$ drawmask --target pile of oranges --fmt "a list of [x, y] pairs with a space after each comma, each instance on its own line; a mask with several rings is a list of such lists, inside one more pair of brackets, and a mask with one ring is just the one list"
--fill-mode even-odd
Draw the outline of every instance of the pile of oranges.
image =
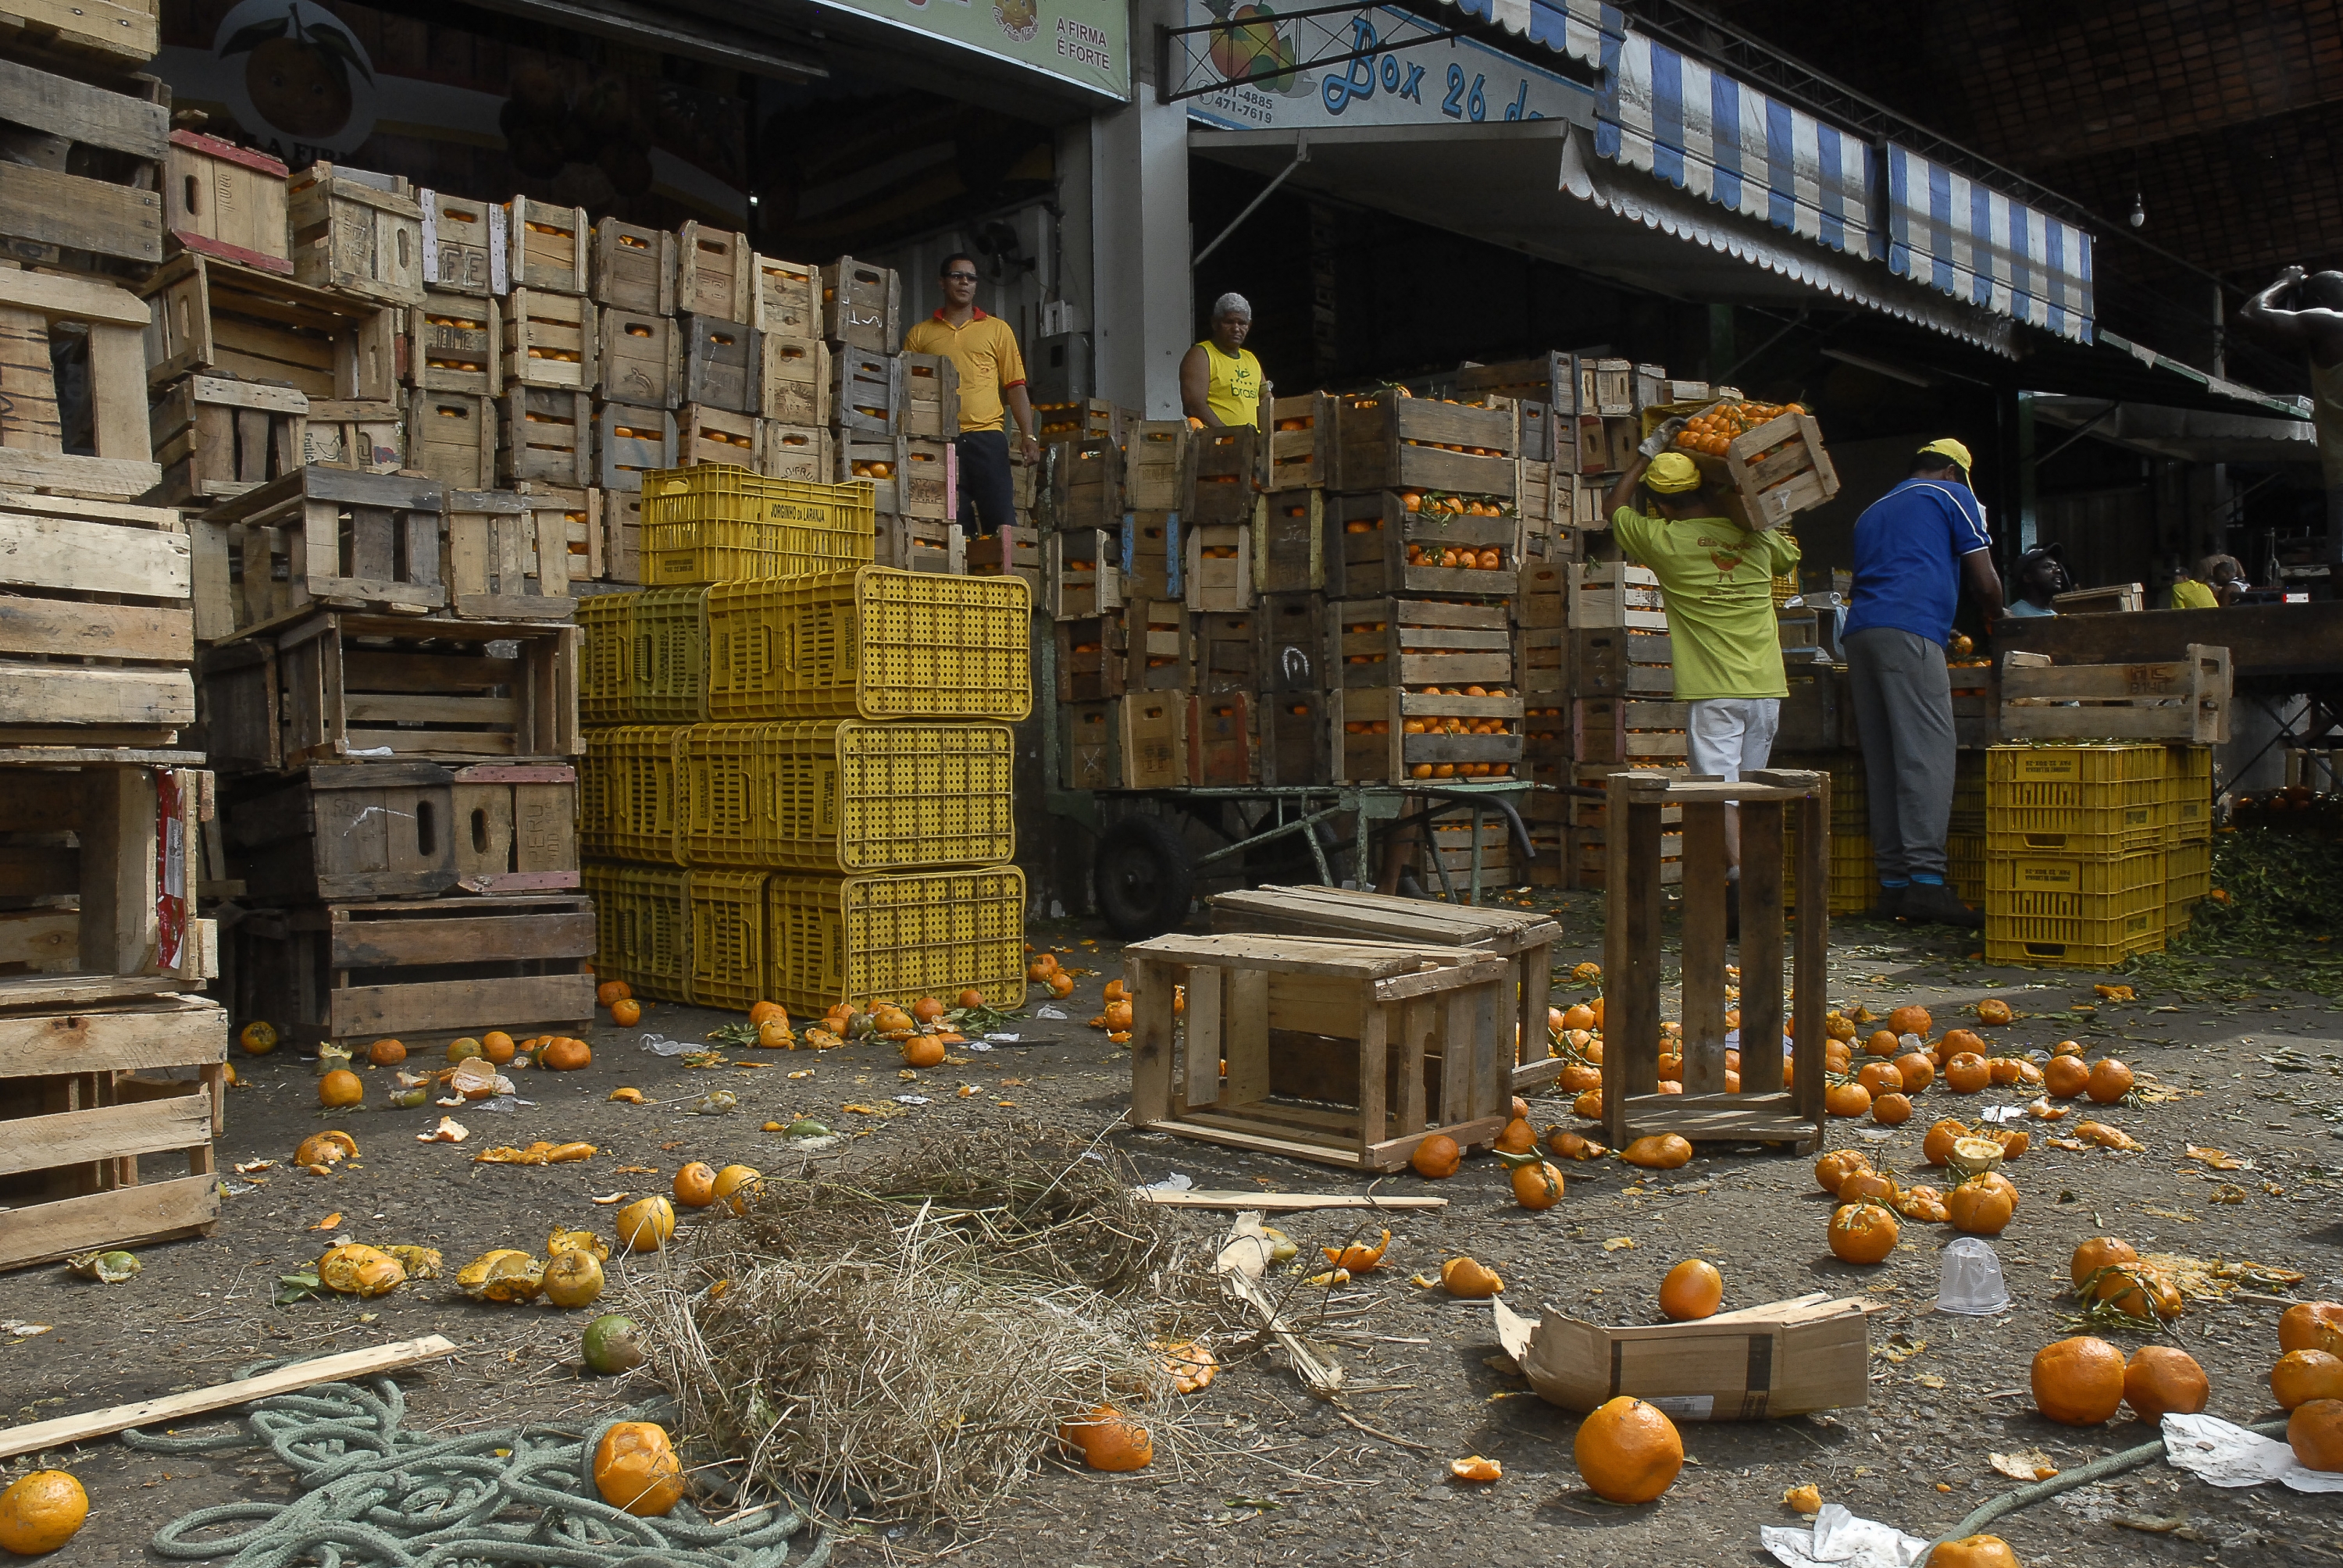
[[1771, 405], [1747, 401], [1718, 404], [1692, 417], [1676, 437], [1676, 444], [1681, 449], [1722, 457], [1735, 437], [1785, 415], [1805, 412], [1800, 404]]
[[[1449, 493], [1403, 490], [1400, 497], [1403, 508], [1410, 513], [1425, 512], [1469, 516], [1501, 517], [1507, 515], [1506, 509], [1498, 500], [1469, 498]], [[1346, 531], [1360, 532], [1373, 531], [1380, 523], [1353, 523], [1347, 527]]]
[[855, 460], [850, 463], [850, 473], [853, 477], [882, 480], [892, 478], [893, 466], [891, 462], [878, 460]]
[[1412, 541], [1407, 547], [1406, 565], [1417, 567], [1431, 567], [1494, 571], [1503, 569], [1503, 555], [1498, 548], [1491, 547], [1476, 549], [1472, 547], [1427, 547]]

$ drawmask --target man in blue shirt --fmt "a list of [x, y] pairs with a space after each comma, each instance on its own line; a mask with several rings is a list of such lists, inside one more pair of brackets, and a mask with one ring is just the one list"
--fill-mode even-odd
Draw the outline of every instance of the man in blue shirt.
[[1843, 634], [1855, 719], [1865, 764], [1869, 827], [1881, 890], [1875, 914], [1975, 929], [1984, 923], [1946, 884], [1946, 846], [1954, 786], [1956, 747], [1946, 652], [1964, 579], [1984, 609], [1987, 630], [2003, 613], [2003, 590], [1991, 557], [1984, 510], [1968, 486], [1971, 455], [1963, 443], [1948, 438], [1932, 442], [1914, 456], [1908, 477], [1863, 512], [1855, 528], [1855, 600]]

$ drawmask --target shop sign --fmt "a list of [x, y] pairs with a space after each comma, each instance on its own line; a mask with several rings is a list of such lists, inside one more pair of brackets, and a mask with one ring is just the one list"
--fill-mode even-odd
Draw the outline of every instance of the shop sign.
[[[1191, 120], [1226, 129], [1471, 124], [1555, 118], [1591, 124], [1594, 93], [1587, 86], [1471, 38], [1423, 41], [1444, 29], [1440, 23], [1388, 6], [1361, 6], [1354, 14], [1316, 15], [1299, 20], [1280, 18], [1268, 5], [1245, 5], [1230, 16], [1222, 1], [1220, 27], [1211, 35], [1210, 58], [1219, 75], [1244, 81], [1187, 99]], [[1211, 0], [1189, 0], [1189, 25], [1202, 27], [1217, 19]], [[1320, 67], [1278, 70], [1282, 65], [1354, 51], [1360, 57]]]
[[865, 15], [1018, 64], [1121, 100], [1130, 97], [1129, 23], [1127, 0], [820, 0], [823, 4]]

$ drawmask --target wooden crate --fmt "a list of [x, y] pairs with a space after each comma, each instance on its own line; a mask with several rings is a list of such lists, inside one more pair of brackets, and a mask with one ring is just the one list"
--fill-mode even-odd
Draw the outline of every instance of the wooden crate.
[[1256, 663], [1263, 692], [1315, 692], [1330, 684], [1326, 641], [1327, 601], [1313, 592], [1263, 595], [1253, 613], [1260, 648]]
[[590, 393], [598, 384], [596, 313], [592, 302], [581, 296], [556, 293], [543, 289], [514, 288], [506, 298], [501, 321], [504, 347], [502, 375], [507, 382]]
[[1071, 790], [1102, 790], [1121, 789], [1120, 730], [1115, 700], [1075, 702], [1061, 700], [1059, 706], [1061, 774], [1061, 787]]
[[1059, 403], [1035, 403], [1034, 407], [1037, 434], [1044, 443], [1064, 440], [1108, 439], [1121, 446], [1126, 444], [1132, 428], [1140, 422], [1136, 412], [1121, 407], [1109, 399], [1093, 397]]
[[168, 243], [264, 270], [290, 275], [294, 269], [288, 248], [287, 166], [270, 156], [188, 129], [169, 133], [162, 187]]
[[585, 296], [589, 293], [591, 226], [585, 208], [562, 206], [524, 196], [516, 196], [501, 209], [506, 236], [509, 287]]
[[1185, 561], [1181, 538], [1182, 518], [1177, 511], [1151, 512], [1125, 512], [1120, 521], [1122, 538], [1122, 568], [1126, 598], [1175, 599], [1181, 598]]
[[1833, 464], [1824, 447], [1817, 422], [1808, 413], [1785, 414], [1733, 439], [1723, 457], [1691, 454], [1725, 502], [1726, 515], [1747, 528], [1778, 526], [1798, 512], [1821, 506], [1836, 496], [1840, 485]]
[[822, 342], [823, 333], [820, 269], [815, 266], [759, 254], [753, 256], [754, 286], [748, 322], [769, 339], [776, 337], [802, 345]]
[[1572, 689], [1574, 696], [1664, 699], [1674, 695], [1671, 640], [1665, 635], [1619, 628], [1574, 629], [1570, 632]]
[[2086, 614], [2141, 611], [2145, 607], [2144, 586], [2135, 582], [2071, 591], [2053, 596], [2054, 611], [2060, 616]]
[[1272, 399], [1261, 483], [1265, 491], [1276, 492], [1333, 487], [1337, 451], [1335, 399], [1322, 391]]
[[596, 480], [602, 489], [640, 493], [643, 473], [678, 467], [678, 434], [676, 415], [663, 409], [648, 409], [605, 402], [594, 409]]
[[1250, 426], [1234, 429], [1192, 431], [1187, 443], [1186, 507], [1182, 510], [1183, 522], [1192, 526], [1247, 523], [1253, 519], [1258, 491], [1260, 431]]
[[193, 583], [193, 550], [186, 525], [177, 511], [118, 503], [0, 492], [0, 737], [11, 741], [87, 746], [169, 744], [196, 717], [192, 675], [196, 620], [189, 605]]
[[819, 338], [807, 340], [765, 332], [760, 338], [762, 361], [759, 380], [759, 409], [766, 418], [795, 427], [825, 428], [830, 421], [833, 369], [829, 345]]
[[1264, 786], [1287, 787], [1325, 784], [1332, 780], [1328, 757], [1327, 694], [1314, 690], [1289, 690], [1263, 696], [1257, 706], [1256, 721], [1259, 749], [1259, 781]]
[[232, 878], [244, 883], [246, 897], [259, 901], [314, 902], [433, 897], [455, 887], [459, 839], [449, 769], [435, 764], [354, 762], [312, 767], [289, 777], [259, 779], [226, 792], [217, 811]]
[[7, 236], [6, 251], [23, 264], [88, 267], [97, 256], [152, 264], [163, 259], [164, 201], [157, 189], [166, 160], [168, 90], [150, 77], [133, 77], [126, 85], [141, 92], [119, 91], [49, 73], [13, 59], [0, 59], [0, 119], [12, 128], [7, 158], [0, 160], [0, 236]]
[[2086, 739], [2162, 740], [2169, 744], [2217, 745], [2228, 741], [2233, 682], [2228, 648], [2191, 643], [2181, 660], [2125, 664], [2052, 666], [2047, 655], [2013, 650], [2006, 656], [2000, 681], [2000, 738], [2005, 740]]
[[676, 312], [677, 270], [676, 236], [671, 233], [605, 217], [595, 225], [592, 236], [591, 296], [599, 307], [669, 317]]
[[1187, 783], [1197, 786], [1244, 786], [1259, 781], [1252, 714], [1253, 699], [1242, 688], [1190, 696], [1185, 702]]
[[908, 570], [954, 575], [967, 575], [966, 542], [960, 524], [934, 518], [879, 514], [875, 523], [873, 564]]
[[[160, 467], [153, 460], [146, 404], [146, 377], [140, 334], [148, 315], [144, 302], [124, 290], [88, 279], [9, 269], [0, 269], [0, 485], [101, 496], [136, 497], [153, 490], [160, 480]], [[61, 397], [54, 366], [85, 365], [85, 405], [71, 387]], [[63, 413], [81, 403], [90, 427], [66, 430]], [[95, 456], [66, 451], [67, 445], [94, 447]]]
[[309, 400], [298, 391], [199, 375], [186, 377], [164, 390], [149, 407], [150, 433], [154, 454], [164, 473], [156, 498], [168, 505], [207, 502], [243, 493], [303, 465]]
[[1325, 491], [1316, 488], [1274, 490], [1262, 498], [1259, 505], [1252, 554], [1254, 585], [1262, 593], [1308, 592], [1324, 588], [1325, 578], [1323, 543]]
[[217, 971], [216, 928], [196, 915], [200, 824], [212, 819], [212, 775], [201, 770], [118, 759], [153, 755], [94, 749], [65, 752], [71, 766], [23, 762], [21, 752], [0, 773], [0, 886], [7, 906], [0, 914], [0, 1010], [77, 1008], [121, 998], [197, 989]]
[[452, 610], [461, 618], [494, 621], [569, 620], [578, 603], [571, 590], [566, 509], [557, 498], [528, 496], [504, 490], [461, 490], [450, 487], [446, 494], [442, 575]]
[[[1693, 1141], [1780, 1141], [1800, 1153], [1821, 1147], [1825, 1131], [1825, 1074], [1812, 1070], [1824, 1055], [1827, 996], [1830, 779], [1826, 773], [1757, 770], [1737, 783], [1678, 781], [1661, 774], [1617, 773], [1609, 778], [1604, 975], [1606, 1012], [1602, 1094], [1605, 1141], [1619, 1148], [1639, 1136], [1673, 1132]], [[1662, 808], [1683, 807], [1681, 1094], [1659, 1093], [1662, 950]], [[1737, 997], [1727, 1002], [1725, 808], [1738, 806], [1740, 853]], [[1795, 1010], [1785, 1009], [1786, 818], [1795, 825], [1798, 899], [1787, 993], [1795, 997]], [[1727, 1005], [1738, 1008], [1739, 1089], [1727, 1092]], [[1785, 1024], [1799, 1069], [1785, 1089]]]
[[[1522, 759], [1524, 742], [1520, 731], [1524, 703], [1518, 696], [1476, 698], [1411, 692], [1396, 688], [1342, 688], [1330, 693], [1328, 719], [1331, 758], [1338, 783], [1402, 782], [1413, 779], [1507, 776]], [[1502, 733], [1471, 733], [1473, 726], [1503, 725]], [[1407, 733], [1411, 721], [1424, 726], [1419, 733]], [[1455, 733], [1445, 729], [1452, 720], [1463, 728]]]
[[287, 209], [295, 276], [307, 285], [386, 305], [421, 304], [425, 290], [420, 209], [411, 183], [401, 176], [353, 169], [320, 161], [292, 176], [287, 187]]
[[1124, 695], [1128, 672], [1128, 630], [1122, 615], [1105, 612], [1083, 618], [1059, 618], [1052, 629], [1056, 657], [1056, 695], [1061, 703], [1104, 702]]
[[1571, 563], [1564, 568], [1569, 602], [1569, 623], [1572, 628], [1664, 632], [1668, 628], [1664, 600], [1656, 575], [1650, 568], [1624, 562]]
[[1042, 566], [1039, 533], [1011, 524], [990, 535], [969, 538], [963, 544], [967, 575], [973, 577], [1016, 576], [1023, 578], [1037, 599], [1041, 591]]
[[[1508, 515], [1489, 516], [1436, 510], [1429, 504], [1409, 510], [1404, 493], [1386, 490], [1332, 497], [1323, 508], [1322, 577], [1329, 598], [1350, 598], [1402, 594], [1509, 597], [1518, 589], [1517, 519]], [[1462, 563], [1468, 553], [1474, 565], [1440, 566], [1453, 549]]]
[[694, 221], [687, 221], [677, 233], [677, 263], [675, 312], [679, 315], [704, 315], [729, 321], [746, 321], [751, 315], [755, 295], [754, 254], [744, 234], [715, 228]]
[[1187, 783], [1186, 740], [1186, 699], [1184, 694], [1166, 691], [1133, 691], [1116, 701], [1117, 751], [1121, 760], [1119, 787], [1127, 789], [1155, 789], [1174, 788]]
[[1573, 415], [1578, 410], [1581, 357], [1567, 351], [1552, 351], [1530, 358], [1491, 364], [1467, 364], [1440, 381], [1440, 393], [1472, 399], [1492, 396], [1538, 402], [1560, 416]]
[[1190, 526], [1182, 531], [1187, 558], [1183, 571], [1184, 598], [1193, 611], [1242, 611], [1251, 608], [1255, 597], [1253, 562], [1254, 529], [1240, 525]]
[[1512, 646], [1504, 606], [1375, 598], [1330, 602], [1324, 614], [1330, 641], [1323, 664], [1327, 686], [1347, 688], [1433, 687], [1510, 691], [1514, 683]]
[[423, 282], [427, 292], [478, 297], [502, 296], [509, 287], [506, 236], [501, 210], [492, 204], [426, 188], [419, 192]]
[[331, 1041], [358, 1045], [390, 1035], [415, 1045], [496, 1028], [518, 1037], [553, 1031], [583, 1032], [593, 1017], [595, 979], [583, 969], [596, 944], [592, 900], [570, 894], [512, 894], [489, 897], [251, 910], [236, 929], [236, 1009], [237, 1016], [271, 1019], [283, 1039], [299, 1047]]
[[1337, 399], [1335, 410], [1339, 487], [1347, 490], [1403, 489], [1477, 497], [1513, 498], [1519, 479], [1514, 460], [1518, 425], [1510, 401], [1499, 397], [1488, 407], [1379, 393]]
[[397, 395], [399, 312], [341, 297], [266, 272], [191, 252], [172, 259], [138, 291], [145, 301], [136, 323], [146, 331], [143, 359], [148, 384], [160, 387], [189, 373], [203, 372], [255, 382], [279, 382], [317, 399], [388, 400]]
[[434, 291], [427, 292], [423, 303], [407, 310], [406, 377], [410, 385], [427, 390], [494, 397], [503, 390], [499, 301], [477, 294]]
[[673, 408], [685, 401], [681, 338], [678, 322], [668, 317], [603, 306], [598, 311], [597, 357], [599, 395], [611, 401], [641, 407]]
[[1061, 621], [1086, 620], [1120, 610], [1122, 605], [1120, 564], [1120, 537], [1102, 528], [1057, 531], [1045, 537], [1045, 590], [1043, 603], [1052, 618]]
[[548, 514], [557, 512], [567, 547], [568, 578], [574, 584], [584, 581], [633, 581], [610, 575], [612, 565], [608, 528], [603, 518], [598, 489], [524, 481], [515, 486], [516, 492], [538, 504], [538, 527], [545, 528], [553, 520]]
[[1137, 421], [1132, 427], [1123, 455], [1123, 505], [1136, 511], [1182, 511], [1187, 507], [1187, 447], [1191, 429], [1184, 419]]
[[1047, 510], [1051, 526], [1060, 528], [1110, 528], [1118, 526], [1129, 507], [1125, 492], [1123, 447], [1106, 437], [1052, 442], [1044, 449], [1043, 461], [1049, 489]]
[[478, 894], [549, 892], [580, 886], [578, 833], [578, 773], [569, 764], [486, 764], [455, 769], [451, 788], [458, 890]]
[[639, 490], [628, 491], [597, 488], [590, 492], [604, 543], [606, 580], [625, 583], [641, 582], [640, 542], [642, 498]]
[[907, 354], [897, 357], [900, 367], [899, 405], [904, 432], [913, 438], [951, 441], [960, 433], [957, 367], [952, 360], [945, 355]]
[[[1134, 995], [1132, 1127], [1360, 1171], [1399, 1170], [1435, 1131], [1468, 1146], [1491, 1142], [1509, 1117], [1511, 1051], [1499, 1050], [1514, 1008], [1504, 991], [1510, 965], [1496, 954], [1467, 949], [1298, 937], [1235, 934], [1161, 937], [1123, 949], [1125, 980]], [[1182, 984], [1187, 1002], [1175, 1028], [1172, 996]]]
[[[102, 1249], [134, 1248], [181, 1236], [210, 1234], [218, 1220], [221, 1200], [212, 1140], [224, 1127], [228, 1015], [219, 1004], [199, 997], [173, 995], [98, 1009], [0, 1013], [0, 1199], [10, 1219], [0, 1230], [0, 1271]], [[141, 1168], [142, 1156], [186, 1161], [182, 1172]]]
[[755, 465], [759, 473], [770, 477], [824, 483], [833, 482], [837, 468], [834, 438], [826, 427], [789, 425], [770, 419], [765, 421], [763, 442]]
[[[951, 442], [912, 440], [900, 435], [890, 439], [858, 438], [847, 432], [836, 437], [834, 479], [869, 478], [876, 484], [875, 507], [879, 512], [942, 521], [957, 518], [956, 449]], [[1041, 561], [1037, 535], [1027, 547], [1035, 588], [1039, 595]]]
[[386, 400], [345, 401], [311, 398], [302, 431], [302, 457], [306, 464], [377, 475], [393, 474], [407, 466], [406, 404]]
[[240, 636], [318, 606], [368, 608], [420, 616], [447, 608], [440, 545], [445, 487], [435, 480], [308, 466], [216, 505], [196, 526], [196, 612], [199, 633], [208, 640]]
[[426, 475], [451, 489], [481, 490], [498, 483], [498, 414], [495, 400], [484, 396], [418, 389], [409, 395], [407, 426], [407, 467]]
[[761, 406], [759, 384], [763, 364], [759, 333], [738, 321], [694, 314], [678, 324], [685, 403], [756, 417]]
[[206, 650], [200, 668], [207, 755], [217, 768], [275, 770], [312, 763], [376, 757], [426, 760], [542, 759], [565, 761], [583, 749], [577, 718], [577, 628], [537, 623], [456, 622], [325, 611], [289, 626]]
[[1192, 614], [1187, 624], [1188, 650], [1186, 658], [1191, 689], [1199, 693], [1260, 692], [1264, 682], [1261, 666], [1262, 650], [1258, 617], [1252, 611]]
[[0, 43], [14, 50], [48, 51], [117, 69], [139, 65], [151, 59], [159, 49], [159, 5], [151, 0], [15, 0], [0, 17]]
[[754, 415], [709, 405], [686, 404], [673, 417], [676, 437], [676, 467], [709, 463], [754, 467], [762, 448], [760, 445], [762, 421]]
[[507, 483], [538, 483], [588, 488], [598, 483], [595, 427], [596, 410], [588, 393], [528, 387], [508, 387], [500, 399], [501, 424], [500, 472]]
[[835, 346], [865, 349], [883, 354], [895, 353], [901, 340], [900, 277], [894, 270], [842, 256], [837, 262], [820, 267], [823, 315], [822, 336]]
[[903, 431], [903, 362], [901, 357], [852, 347], [831, 348], [830, 423], [843, 438], [854, 440], [885, 440]]
[[1688, 754], [1688, 704], [1674, 700], [1598, 698], [1580, 698], [1572, 701], [1572, 752], [1582, 765], [1680, 767]]
[[1514, 682], [1525, 700], [1534, 702], [1541, 699], [1565, 701], [1574, 691], [1574, 633], [1563, 627], [1518, 627], [1513, 633]]
[[1181, 601], [1139, 598], [1131, 593], [1126, 580], [1125, 610], [1127, 667], [1123, 688], [1130, 691], [1184, 691], [1192, 688], [1190, 662], [1194, 648], [1188, 630], [1186, 608]]

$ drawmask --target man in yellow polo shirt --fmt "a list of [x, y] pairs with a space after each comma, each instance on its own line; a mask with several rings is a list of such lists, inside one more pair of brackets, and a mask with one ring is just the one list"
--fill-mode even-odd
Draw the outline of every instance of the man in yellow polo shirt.
[[[1666, 447], [1675, 432], [1664, 425], [1650, 437], [1606, 497], [1614, 534], [1625, 555], [1653, 570], [1661, 587], [1673, 652], [1675, 699], [1687, 702], [1687, 750], [1690, 773], [1732, 781], [1767, 766], [1787, 688], [1771, 589], [1772, 578], [1792, 572], [1801, 557], [1795, 541], [1768, 527], [1751, 531], [1724, 517], [1690, 457]], [[1726, 809], [1728, 933], [1736, 936], [1739, 844], [1736, 812]], [[1639, 482], [1649, 499], [1651, 514], [1632, 507]]]
[[1257, 357], [1243, 346], [1253, 320], [1250, 303], [1241, 295], [1227, 292], [1213, 304], [1211, 337], [1195, 344], [1183, 357], [1179, 371], [1183, 413], [1207, 428], [1221, 429], [1260, 426], [1262, 405], [1272, 390]]
[[1024, 364], [1014, 334], [1005, 322], [979, 309], [974, 303], [979, 273], [973, 257], [957, 252], [944, 258], [939, 274], [945, 303], [930, 318], [915, 324], [905, 336], [902, 352], [946, 355], [957, 367], [960, 428], [957, 439], [960, 524], [970, 538], [993, 533], [1014, 520], [1014, 492], [1005, 417], [1015, 419], [1023, 462], [1038, 462], [1040, 454]]

